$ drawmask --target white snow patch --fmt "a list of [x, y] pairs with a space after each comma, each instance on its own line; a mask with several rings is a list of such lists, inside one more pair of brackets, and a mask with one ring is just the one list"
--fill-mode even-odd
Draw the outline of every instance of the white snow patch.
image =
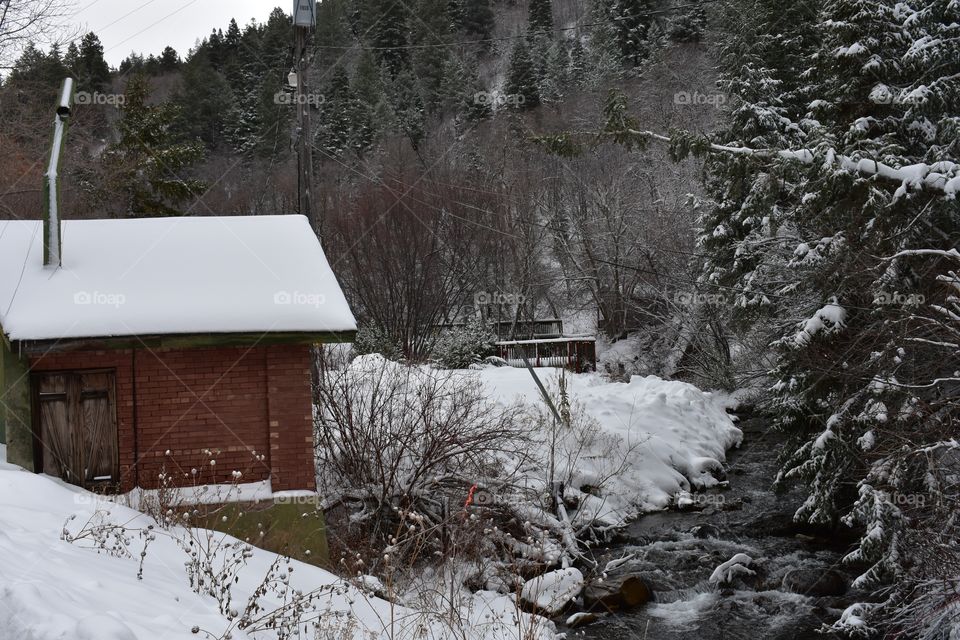
[[812, 338], [822, 331], [830, 332], [843, 327], [846, 317], [846, 311], [834, 299], [822, 307], [809, 319], [804, 322], [802, 328], [794, 337], [794, 343], [798, 346], [808, 345]]
[[572, 567], [552, 571], [536, 577], [524, 583], [521, 589], [521, 598], [546, 614], [552, 616], [560, 613], [568, 603], [579, 595], [584, 586], [584, 576], [579, 569]]
[[756, 573], [748, 567], [754, 562], [752, 557], [743, 553], [737, 553], [733, 557], [719, 565], [713, 572], [709, 579], [710, 583], [724, 584], [732, 582], [736, 577], [743, 576], [752, 576]]
[[[190, 630], [196, 626], [220, 638], [232, 625], [219, 611], [216, 599], [192, 592], [184, 566], [187, 556], [172, 537], [179, 530], [159, 531], [156, 522], [145, 515], [44, 475], [31, 473], [6, 462], [6, 449], [0, 446], [0, 637], [36, 640], [88, 639], [93, 640], [189, 640], [199, 637]], [[457, 613], [457, 629], [450, 628], [447, 614], [433, 614], [371, 597], [321, 568], [291, 560], [290, 587], [307, 593], [328, 586], [337, 590], [321, 591], [316, 604], [323, 612], [327, 635], [345, 640], [437, 640], [455, 637], [467, 640], [549, 640], [556, 635], [552, 622], [521, 612], [510, 598], [486, 592], [474, 595]], [[131, 557], [104, 555], [82, 541], [72, 544], [61, 539], [61, 531], [70, 515], [78, 516], [67, 525], [74, 532], [97, 513], [108, 522], [124, 526], [132, 532]], [[277, 555], [255, 548], [233, 587], [234, 601], [240, 608], [261, 582]], [[137, 530], [152, 525], [157, 533], [144, 558], [142, 581], [137, 579], [140, 547]], [[214, 539], [224, 547], [237, 540], [215, 532]], [[233, 640], [250, 640], [250, 636], [233, 628]], [[273, 632], [257, 632], [257, 640], [277, 638]], [[268, 596], [261, 602], [270, 608], [280, 605]]]

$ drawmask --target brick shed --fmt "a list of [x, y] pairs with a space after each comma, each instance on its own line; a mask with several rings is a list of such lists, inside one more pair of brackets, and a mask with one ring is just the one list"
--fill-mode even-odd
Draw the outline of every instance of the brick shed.
[[43, 266], [40, 221], [0, 221], [0, 440], [5, 441], [8, 461], [96, 490], [125, 492], [136, 487], [153, 488], [163, 469], [177, 479], [199, 468], [204, 482], [229, 482], [238, 470], [244, 482], [269, 480], [273, 491], [314, 488], [311, 374], [311, 353], [317, 343], [351, 341], [357, 327], [320, 245], [305, 218], [298, 216], [251, 216], [247, 217], [64, 221], [63, 266]]

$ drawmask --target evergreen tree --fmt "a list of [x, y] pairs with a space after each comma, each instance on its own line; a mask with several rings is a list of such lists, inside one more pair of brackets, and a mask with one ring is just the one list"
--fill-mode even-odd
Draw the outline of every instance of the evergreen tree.
[[28, 43], [19, 57], [15, 62], [11, 71], [7, 86], [15, 90], [32, 102], [47, 105], [51, 104], [60, 88], [63, 80], [69, 73], [59, 53], [59, 49], [54, 45], [48, 54], [35, 47], [32, 43]]
[[[462, 0], [459, 12], [459, 24], [464, 33], [472, 39], [487, 40], [491, 37], [495, 23], [493, 10], [490, 5], [490, 0]], [[482, 43], [481, 49], [488, 49], [488, 43]]]
[[[580, 77], [579, 84], [584, 88], [596, 88], [613, 78], [617, 78], [623, 73], [623, 66], [621, 54], [617, 41], [617, 34], [615, 25], [611, 22], [608, 2], [596, 2], [590, 12], [590, 23], [584, 34], [580, 35], [581, 45], [584, 51], [583, 57], [585, 73]], [[589, 45], [584, 47], [585, 41]]]
[[159, 68], [162, 73], [169, 73], [177, 70], [180, 64], [180, 58], [175, 49], [167, 45], [162, 52], [159, 61]]
[[414, 149], [418, 148], [425, 135], [425, 108], [414, 76], [411, 70], [405, 69], [392, 80], [390, 90], [390, 100], [398, 130], [409, 139]]
[[214, 67], [210, 60], [210, 51], [202, 46], [182, 67], [182, 75], [173, 95], [173, 102], [177, 107], [177, 117], [174, 123], [175, 132], [183, 138], [201, 140], [209, 150], [221, 144], [227, 115], [230, 111], [232, 100], [232, 91], [227, 81]]
[[415, 6], [415, 14], [420, 18], [412, 20], [411, 43], [414, 47], [412, 58], [412, 70], [418, 79], [425, 106], [430, 112], [438, 108], [442, 99], [441, 88], [446, 61], [451, 55], [448, 46], [443, 46], [451, 41], [452, 20], [447, 12], [448, 0], [419, 0]]
[[538, 106], [540, 102], [539, 84], [534, 64], [530, 56], [528, 46], [525, 39], [518, 39], [515, 44], [510, 57], [509, 67], [505, 87], [505, 92], [510, 99], [508, 103], [518, 109], [528, 109]]
[[366, 20], [370, 21], [372, 25], [369, 29], [371, 36], [371, 41], [380, 62], [394, 78], [409, 66], [408, 44], [408, 16], [406, 6], [402, 3], [391, 0], [370, 0], [370, 13]]
[[586, 67], [586, 54], [581, 36], [578, 33], [573, 42], [570, 53], [570, 63], [568, 76], [574, 85], [579, 88], [585, 87]]
[[355, 42], [350, 30], [351, 0], [326, 0], [317, 5], [317, 27], [313, 38], [314, 46], [314, 61], [317, 68], [325, 70], [336, 66], [345, 51]]
[[206, 50], [208, 58], [214, 69], [221, 71], [223, 67], [225, 52], [224, 37], [221, 29], [214, 29], [208, 39], [202, 44], [202, 48]]
[[631, 68], [639, 67], [649, 54], [650, 49], [648, 39], [650, 27], [653, 22], [653, 6], [651, 0], [605, 0], [608, 4], [608, 19], [611, 25], [616, 44], [622, 64]]
[[172, 133], [172, 126], [178, 116], [178, 108], [170, 103], [149, 106], [149, 82], [143, 74], [136, 74], [128, 81], [119, 124], [120, 139], [103, 153], [102, 160], [109, 173], [113, 187], [123, 195], [126, 213], [132, 216], [182, 215], [181, 205], [203, 193], [205, 186], [204, 182], [188, 177], [189, 169], [203, 157], [202, 144], [177, 142]]
[[369, 131], [371, 143], [376, 140], [380, 133], [393, 127], [393, 113], [387, 99], [383, 79], [383, 73], [371, 51], [367, 50], [362, 53], [355, 69], [351, 85], [359, 103], [360, 113], [359, 117]]
[[540, 94], [543, 102], [557, 102], [562, 100], [565, 88], [568, 84], [569, 78], [570, 57], [564, 44], [560, 41], [556, 41], [551, 44], [546, 56], [546, 65], [543, 78], [540, 84]]
[[236, 56], [240, 46], [241, 38], [241, 31], [235, 19], [231, 18], [226, 32], [223, 39], [224, 46], [228, 55]]
[[[225, 127], [225, 133], [235, 147], [242, 152], [270, 156], [285, 153], [289, 146], [289, 130], [294, 110], [292, 104], [279, 98], [286, 93], [285, 83], [288, 71], [292, 65], [292, 51], [288, 45], [292, 19], [278, 8], [272, 11], [268, 21], [262, 25], [251, 22], [240, 35], [235, 48], [226, 48], [232, 53], [223, 73], [233, 90], [234, 99]], [[230, 41], [234, 30], [232, 22], [224, 41]]]
[[550, 36], [553, 30], [553, 21], [552, 4], [551, 0], [530, 0], [528, 19], [528, 33]]
[[146, 75], [153, 76], [159, 75], [160, 69], [159, 58], [153, 54], [149, 54], [143, 65], [143, 71]]
[[698, 3], [698, 4], [680, 15], [670, 23], [669, 34], [670, 39], [676, 42], [697, 42], [701, 40], [706, 24], [706, 13], [704, 7]]
[[476, 121], [490, 116], [492, 112], [492, 106], [486, 98], [490, 93], [480, 81], [478, 77], [476, 60], [468, 57], [465, 62], [451, 56], [447, 61], [444, 71], [441, 92], [444, 98], [443, 111], [455, 114], [458, 122], [467, 121]]
[[110, 69], [104, 58], [104, 49], [98, 37], [91, 31], [82, 37], [77, 53], [75, 65], [72, 69], [77, 76], [77, 89], [92, 92], [105, 89], [110, 84]]
[[[839, 157], [851, 158], [855, 166], [923, 167], [957, 158], [960, 56], [958, 8], [949, 2], [896, 3], [892, 0], [828, 0], [816, 11], [800, 4], [752, 3], [760, 12], [733, 11], [721, 61], [721, 86], [737, 100], [727, 128], [717, 137], [724, 145], [783, 150], [808, 150], [813, 162], [801, 164], [788, 155], [715, 154], [708, 163], [710, 200], [717, 203], [702, 220], [701, 248], [709, 255], [704, 280], [737, 290], [734, 312], [748, 326], [769, 328], [778, 352], [772, 408], [780, 426], [793, 434], [798, 443], [785, 458], [778, 483], [800, 480], [810, 495], [795, 516], [811, 523], [860, 525], [868, 532], [847, 561], [866, 569], [855, 584], [862, 588], [894, 583], [884, 607], [870, 606], [871, 612], [905, 606], [896, 616], [921, 617], [906, 604], [929, 584], [915, 560], [918, 539], [935, 545], [945, 516], [936, 492], [950, 472], [931, 456], [960, 418], [955, 392], [944, 384], [960, 367], [957, 349], [944, 347], [956, 333], [960, 308], [941, 284], [958, 288], [957, 261], [947, 253], [960, 241], [960, 210], [941, 193], [904, 182], [900, 187], [837, 163]], [[903, 496], [923, 496], [927, 509], [905, 509]], [[953, 543], [940, 540], [941, 550]]]
[[68, 45], [67, 50], [63, 58], [63, 63], [72, 73], [76, 74], [76, 69], [77, 71], [80, 55], [79, 48], [75, 42], [71, 41]]
[[118, 69], [122, 76], [134, 71], [139, 71], [143, 70], [145, 62], [143, 56], [135, 52], [131, 52], [120, 64]]
[[373, 128], [368, 106], [359, 99], [351, 84], [345, 69], [341, 66], [337, 66], [325, 91], [326, 96], [319, 113], [315, 142], [322, 155], [337, 158], [352, 153], [361, 155], [367, 151], [373, 142]]

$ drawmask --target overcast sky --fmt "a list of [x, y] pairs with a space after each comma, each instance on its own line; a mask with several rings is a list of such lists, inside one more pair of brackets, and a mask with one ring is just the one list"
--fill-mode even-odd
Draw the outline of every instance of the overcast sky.
[[294, 3], [276, 0], [76, 0], [79, 11], [73, 18], [74, 26], [84, 33], [94, 30], [103, 44], [108, 63], [115, 67], [132, 51], [144, 54], [159, 54], [166, 45], [174, 47], [182, 56], [215, 27], [225, 29], [231, 18], [235, 18], [241, 27], [253, 18], [263, 22], [274, 7], [280, 6], [289, 13]]

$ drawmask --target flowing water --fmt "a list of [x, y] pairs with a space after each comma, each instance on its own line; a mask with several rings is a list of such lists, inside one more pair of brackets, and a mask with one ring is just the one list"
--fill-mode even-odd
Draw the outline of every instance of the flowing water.
[[[744, 415], [739, 425], [744, 431], [744, 445], [728, 454], [727, 473], [729, 488], [695, 496], [695, 510], [667, 511], [645, 515], [628, 528], [626, 543], [597, 554], [601, 563], [633, 553], [636, 557], [616, 571], [640, 576], [653, 591], [652, 601], [636, 609], [609, 615], [587, 626], [570, 630], [567, 637], [603, 640], [646, 638], [651, 640], [776, 639], [824, 638], [814, 631], [824, 622], [832, 622], [856, 596], [847, 588], [855, 575], [838, 563], [853, 539], [793, 524], [792, 515], [805, 496], [800, 487], [779, 495], [771, 489], [783, 436], [770, 430], [768, 420]], [[756, 575], [722, 588], [708, 581], [715, 567], [740, 552], [754, 558]]]

